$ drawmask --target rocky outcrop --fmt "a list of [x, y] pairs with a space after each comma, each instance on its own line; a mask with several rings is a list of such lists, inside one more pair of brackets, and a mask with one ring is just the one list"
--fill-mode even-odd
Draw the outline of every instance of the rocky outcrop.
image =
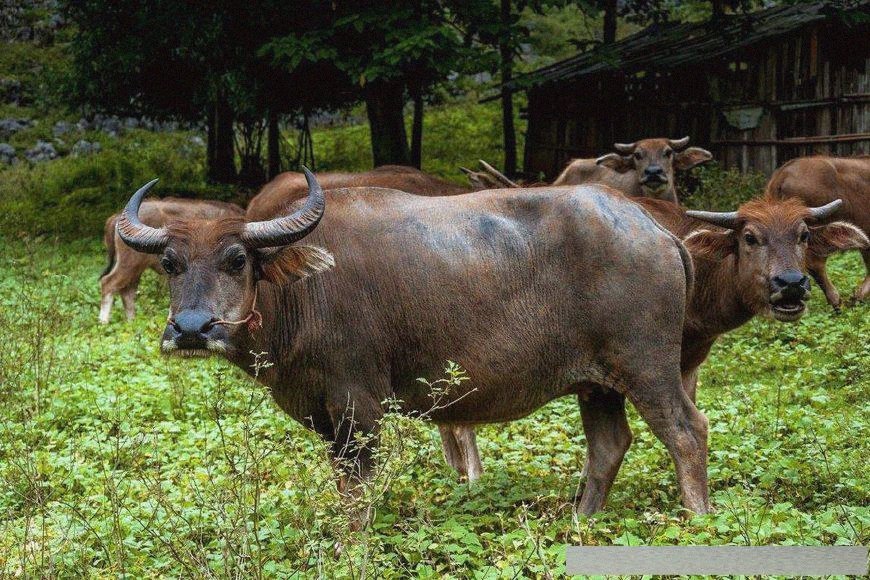
[[15, 148], [10, 145], [6, 143], [0, 143], [0, 165], [10, 165], [14, 164], [18, 161]]
[[38, 163], [55, 159], [59, 156], [54, 146], [50, 143], [45, 141], [39, 140], [33, 148], [27, 150], [24, 154], [25, 158], [32, 163]]

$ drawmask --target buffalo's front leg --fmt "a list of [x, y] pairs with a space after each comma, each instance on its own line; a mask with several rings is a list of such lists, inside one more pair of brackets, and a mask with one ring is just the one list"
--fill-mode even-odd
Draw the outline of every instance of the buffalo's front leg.
[[444, 424], [438, 426], [442, 442], [442, 446], [447, 463], [459, 473], [460, 477], [464, 477], [471, 483], [479, 479], [483, 470], [476, 442], [475, 430], [473, 426]]
[[333, 438], [331, 444], [331, 454], [338, 476], [338, 490], [353, 507], [352, 526], [356, 529], [360, 529], [368, 523], [370, 516], [368, 507], [356, 505], [365, 490], [365, 486], [373, 472], [374, 462], [373, 455], [378, 443], [378, 434], [383, 411], [380, 405], [368, 395], [353, 397], [353, 391], [347, 390], [345, 399], [335, 398], [328, 401], [327, 408], [332, 424]]
[[592, 514], [602, 509], [606, 502], [607, 496], [626, 453], [632, 441], [632, 434], [626, 419], [623, 396], [615, 391], [602, 389], [593, 392], [584, 398], [579, 398], [583, 426], [587, 441], [588, 452], [584, 470], [586, 474], [586, 485], [582, 495], [579, 508], [583, 513]]

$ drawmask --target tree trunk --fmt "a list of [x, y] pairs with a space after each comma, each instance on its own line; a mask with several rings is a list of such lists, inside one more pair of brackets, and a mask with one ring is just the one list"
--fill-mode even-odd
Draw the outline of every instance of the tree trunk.
[[267, 150], [268, 164], [267, 177], [270, 180], [277, 176], [281, 169], [280, 164], [280, 127], [278, 114], [270, 110], [268, 120], [268, 137]]
[[513, 62], [513, 54], [510, 29], [511, 23], [511, 0], [501, 0], [501, 22], [502, 28], [499, 46], [500, 52], [501, 94], [503, 129], [504, 161], [504, 171], [507, 176], [512, 177], [516, 175], [517, 166], [516, 143], [516, 134], [514, 120], [512, 92], [506, 85], [512, 80]]
[[411, 143], [411, 164], [419, 170], [422, 166], [422, 147], [423, 125], [424, 106], [422, 88], [420, 82], [415, 82], [412, 90], [414, 107], [413, 110], [412, 136]]
[[233, 183], [236, 179], [235, 155], [234, 146], [233, 111], [225, 99], [219, 98], [214, 106], [213, 123], [213, 155], [208, 161], [207, 176], [210, 181], [220, 183]]
[[612, 43], [616, 41], [617, 23], [617, 0], [606, 0], [605, 5], [603, 32], [603, 42], [606, 44]]
[[713, 19], [718, 19], [722, 17], [725, 13], [724, 0], [712, 0], [712, 15]]
[[367, 85], [365, 92], [366, 104], [371, 133], [371, 141], [374, 166], [389, 164], [404, 165], [410, 165], [411, 161], [403, 115], [404, 101], [404, 88], [403, 83], [394, 81], [375, 81]]

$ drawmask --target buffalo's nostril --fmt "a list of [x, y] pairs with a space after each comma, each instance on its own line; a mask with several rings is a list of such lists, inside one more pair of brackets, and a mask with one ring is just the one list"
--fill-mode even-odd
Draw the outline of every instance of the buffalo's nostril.
[[199, 311], [185, 310], [175, 315], [172, 321], [173, 328], [179, 333], [182, 339], [197, 340], [205, 340], [205, 334], [209, 332], [214, 326], [214, 317], [209, 313]]
[[795, 270], [787, 270], [774, 277], [772, 281], [776, 289], [781, 289], [791, 287], [807, 286], [809, 280], [807, 276], [802, 273]]

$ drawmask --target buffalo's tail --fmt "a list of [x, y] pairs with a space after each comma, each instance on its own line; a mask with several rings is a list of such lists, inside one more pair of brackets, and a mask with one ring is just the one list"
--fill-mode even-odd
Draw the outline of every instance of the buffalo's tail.
[[115, 234], [116, 223], [118, 218], [118, 215], [112, 215], [107, 219], [104, 230], [104, 243], [106, 247], [108, 262], [100, 276], [101, 279], [107, 275], [114, 268], [116, 261]]

